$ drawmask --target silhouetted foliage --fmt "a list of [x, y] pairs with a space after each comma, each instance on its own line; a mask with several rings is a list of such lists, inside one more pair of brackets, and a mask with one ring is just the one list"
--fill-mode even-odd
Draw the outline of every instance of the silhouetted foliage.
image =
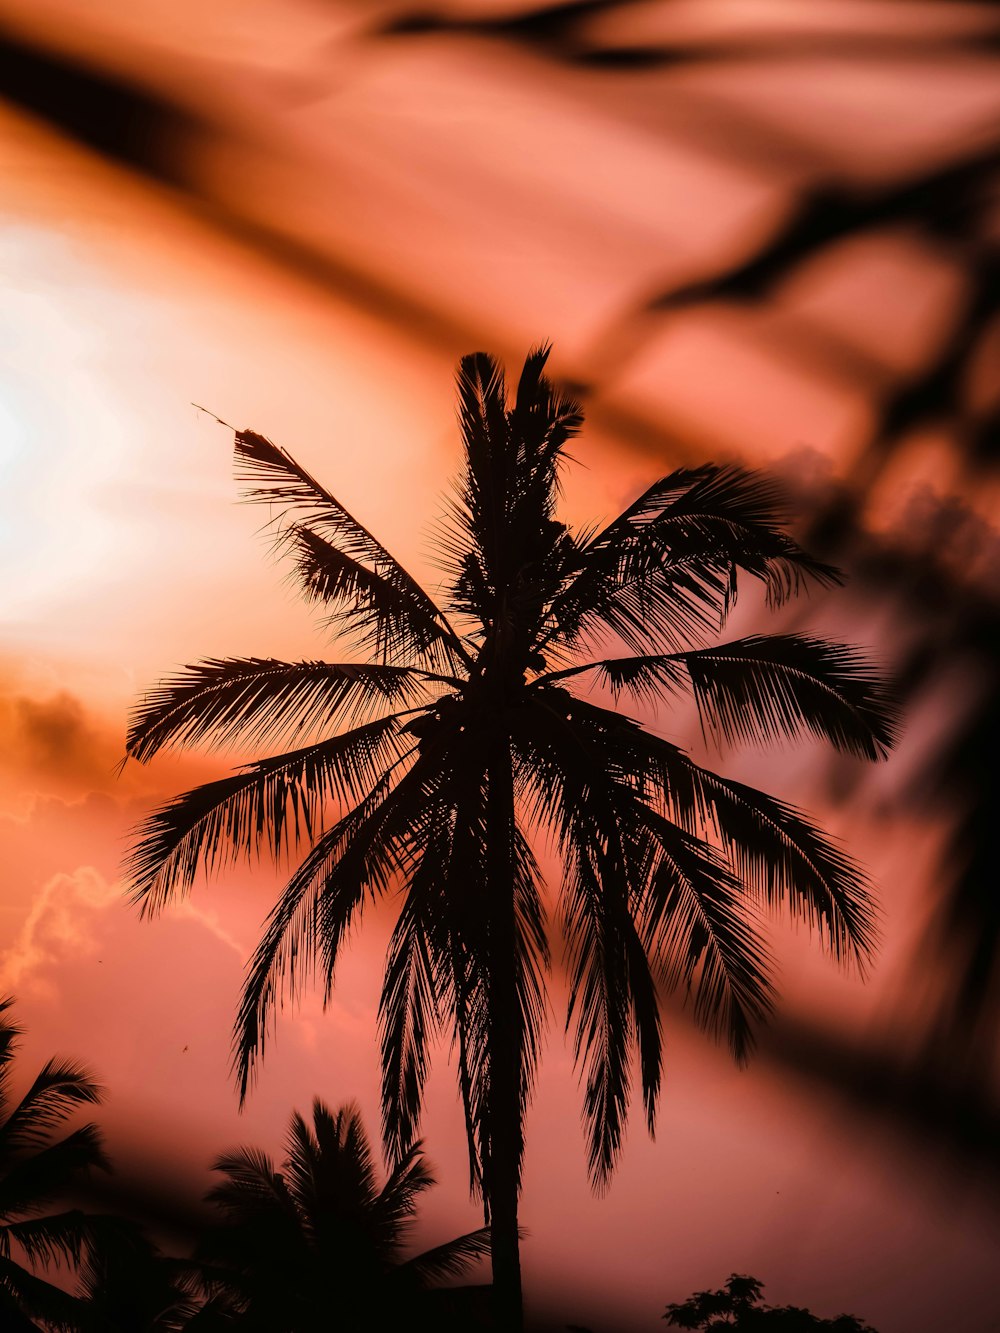
[[584, 1109], [593, 1182], [605, 1185], [622, 1144], [635, 1044], [646, 1118], [653, 1127], [662, 1065], [658, 986], [687, 992], [697, 1021], [745, 1060], [772, 993], [756, 919], [760, 907], [783, 904], [816, 927], [835, 958], [862, 966], [875, 938], [866, 881], [854, 863], [793, 807], [718, 776], [627, 716], [573, 692], [597, 684], [640, 703], [688, 692], [708, 733], [726, 744], [813, 735], [863, 759], [883, 758], [893, 738], [893, 712], [875, 670], [850, 648], [802, 635], [753, 636], [712, 646], [748, 575], [779, 605], [809, 583], [835, 583], [838, 571], [809, 557], [782, 529], [781, 503], [768, 480], [733, 467], [703, 466], [662, 477], [606, 527], [574, 534], [555, 517], [560, 464], [582, 414], [545, 379], [546, 348], [528, 356], [511, 404], [499, 364], [482, 352], [462, 359], [458, 385], [465, 464], [440, 541], [447, 594], [443, 609], [351, 514], [289, 455], [251, 430], [236, 433], [236, 455], [248, 500], [271, 506], [278, 551], [291, 557], [306, 594], [328, 610], [327, 627], [354, 644], [361, 661], [289, 663], [259, 658], [203, 661], [145, 694], [130, 723], [126, 754], [144, 762], [169, 743], [260, 744], [292, 737], [309, 743], [176, 798], [139, 828], [128, 864], [133, 896], [147, 913], [189, 889], [199, 871], [238, 856], [310, 846], [273, 911], [250, 969], [236, 1028], [236, 1068], [245, 1094], [278, 999], [318, 964], [329, 997], [340, 947], [368, 899], [400, 883], [403, 903], [389, 949], [381, 1006], [384, 1138], [394, 1159], [406, 1153], [417, 1129], [432, 1036], [449, 1027], [456, 1041], [474, 1187], [481, 1187], [492, 1226], [494, 1278], [514, 1324], [520, 1304], [517, 1217], [524, 1113], [532, 1087], [545, 1014], [546, 914], [529, 833], [550, 836], [564, 861], [561, 912], [572, 984], [568, 1019], [586, 1078]]
[[98, 1218], [82, 1266], [82, 1281], [79, 1294], [86, 1306], [80, 1324], [81, 1333], [178, 1333], [194, 1326], [191, 1322], [201, 1303], [190, 1292], [189, 1266], [182, 1261], [163, 1255], [135, 1222], [112, 1216]]
[[752, 1277], [733, 1274], [722, 1289], [697, 1292], [685, 1302], [668, 1304], [664, 1318], [671, 1326], [691, 1330], [702, 1330], [706, 1333], [723, 1333], [727, 1330], [738, 1330], [742, 1333], [810, 1333], [826, 1329], [830, 1333], [877, 1333], [869, 1326], [851, 1315], [841, 1315], [831, 1319], [819, 1318], [806, 1309], [790, 1306], [776, 1307], [762, 1304], [763, 1283]]
[[383, 1333], [402, 1328], [447, 1327], [448, 1306], [438, 1307], [435, 1283], [460, 1275], [489, 1249], [488, 1230], [480, 1229], [407, 1259], [403, 1256], [420, 1194], [434, 1183], [418, 1142], [410, 1145], [379, 1188], [370, 1146], [357, 1109], [349, 1104], [333, 1114], [317, 1098], [309, 1124], [297, 1112], [291, 1118], [286, 1157], [278, 1170], [263, 1151], [245, 1147], [220, 1157], [213, 1168], [224, 1178], [208, 1195], [223, 1219], [207, 1229], [194, 1252], [200, 1284], [209, 1298], [206, 1309], [188, 1326], [192, 1329], [235, 1327], [254, 1333], [316, 1333], [334, 1326], [345, 1333]]
[[13, 1333], [43, 1327], [60, 1333], [79, 1329], [83, 1308], [80, 1301], [34, 1270], [62, 1264], [78, 1266], [94, 1236], [94, 1219], [77, 1209], [49, 1210], [60, 1205], [81, 1173], [95, 1167], [108, 1168], [99, 1133], [94, 1124], [85, 1124], [58, 1138], [59, 1126], [82, 1106], [95, 1105], [102, 1092], [88, 1073], [73, 1063], [49, 1059], [17, 1102], [12, 1097], [13, 1062], [22, 1030], [10, 1018], [11, 998], [0, 999], [0, 1260], [0, 1327]]

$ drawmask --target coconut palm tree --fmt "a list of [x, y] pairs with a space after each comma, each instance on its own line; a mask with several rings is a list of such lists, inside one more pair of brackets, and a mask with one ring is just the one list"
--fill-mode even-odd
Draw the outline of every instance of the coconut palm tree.
[[809, 557], [783, 530], [780, 503], [768, 480], [730, 465], [680, 469], [657, 481], [606, 526], [572, 533], [556, 516], [560, 469], [582, 413], [544, 377], [547, 347], [529, 353], [511, 403], [500, 364], [482, 352], [463, 358], [457, 379], [464, 465], [439, 535], [444, 587], [440, 605], [339, 501], [282, 449], [253, 431], [236, 431], [236, 458], [248, 501], [271, 505], [277, 548], [291, 558], [305, 594], [327, 610], [326, 627], [352, 649], [335, 661], [206, 660], [165, 681], [144, 696], [130, 721], [126, 755], [145, 762], [168, 744], [295, 746], [178, 797], [139, 828], [129, 862], [133, 898], [152, 913], [232, 856], [308, 848], [275, 906], [248, 972], [233, 1048], [241, 1093], [245, 1096], [278, 1001], [318, 968], [328, 997], [341, 945], [370, 898], [395, 892], [400, 911], [388, 951], [380, 1014], [384, 1140], [394, 1158], [405, 1153], [417, 1129], [432, 1037], [443, 1028], [455, 1042], [472, 1172], [491, 1224], [494, 1286], [502, 1326], [521, 1327], [517, 1212], [524, 1121], [546, 1016], [547, 913], [534, 846], [546, 835], [564, 865], [559, 905], [570, 978], [569, 1024], [585, 1077], [584, 1110], [593, 1182], [606, 1183], [622, 1144], [635, 1047], [646, 1119], [652, 1130], [661, 1081], [661, 990], [686, 992], [696, 1019], [744, 1060], [771, 995], [757, 915], [779, 903], [814, 925], [837, 960], [863, 965], [873, 944], [872, 909], [862, 871], [792, 806], [715, 773], [614, 705], [691, 693], [706, 734], [721, 742], [767, 742], [810, 733], [853, 755], [880, 760], [892, 742], [892, 714], [876, 671], [849, 647], [789, 632], [715, 643], [746, 575], [777, 605], [810, 583], [834, 584], [838, 571]]
[[77, 1267], [92, 1238], [92, 1220], [77, 1209], [51, 1211], [79, 1181], [80, 1174], [93, 1167], [108, 1168], [98, 1129], [92, 1124], [82, 1125], [61, 1138], [55, 1137], [60, 1124], [82, 1106], [99, 1103], [102, 1091], [86, 1071], [71, 1063], [48, 1060], [18, 1102], [11, 1097], [13, 1063], [22, 1031], [8, 1015], [14, 1001], [9, 997], [0, 999], [0, 1259], [0, 1326], [14, 1333], [30, 1329], [77, 1330], [86, 1312], [80, 1300], [31, 1269], [37, 1264], [46, 1269], [64, 1263]]
[[403, 1254], [419, 1195], [434, 1183], [418, 1142], [410, 1145], [379, 1189], [370, 1145], [358, 1109], [349, 1103], [334, 1114], [316, 1098], [310, 1124], [296, 1112], [290, 1120], [286, 1158], [278, 1171], [267, 1154], [249, 1146], [220, 1157], [214, 1167], [224, 1178], [207, 1196], [224, 1216], [200, 1241], [195, 1256], [211, 1306], [201, 1318], [207, 1328], [209, 1313], [251, 1333], [318, 1333], [334, 1326], [345, 1333], [379, 1333], [402, 1327], [420, 1327], [421, 1309], [435, 1281], [459, 1274], [489, 1249], [488, 1230], [480, 1229], [405, 1260]]

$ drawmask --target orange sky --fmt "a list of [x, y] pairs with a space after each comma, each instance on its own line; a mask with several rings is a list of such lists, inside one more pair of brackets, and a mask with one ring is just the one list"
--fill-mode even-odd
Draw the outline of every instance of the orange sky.
[[[551, 336], [555, 373], [589, 378], [602, 348], [613, 351], [565, 497], [570, 517], [609, 514], [655, 473], [693, 455], [795, 460], [828, 476], [848, 473], [870, 427], [871, 405], [856, 386], [821, 369], [815, 338], [836, 335], [892, 373], [920, 362], [957, 294], [954, 267], [907, 236], [887, 235], [818, 263], [766, 315], [706, 309], [635, 335], [626, 318], [635, 301], [744, 246], [786, 208], [809, 151], [869, 173], [968, 133], [1000, 103], [1000, 83], [974, 60], [953, 69], [944, 56], [881, 72], [816, 61], [811, 77], [751, 62], [720, 87], [710, 68], [662, 82], [640, 73], [627, 88], [473, 40], [353, 47], [351, 5], [218, 4], [192, 38], [193, 5], [0, 1], [0, 17], [132, 73], [209, 116], [219, 133], [188, 156], [205, 209], [100, 160], [0, 102], [0, 263], [4, 295], [0, 340], [0, 603], [0, 721], [6, 764], [0, 779], [0, 989], [16, 993], [29, 1065], [57, 1050], [86, 1060], [110, 1090], [102, 1120], [118, 1152], [151, 1151], [194, 1172], [240, 1139], [277, 1148], [291, 1106], [356, 1097], [376, 1127], [375, 1015], [385, 920], [358, 935], [326, 1015], [313, 997], [282, 1021], [258, 1090], [240, 1118], [228, 1072], [228, 1036], [244, 962], [267, 907], [273, 872], [236, 872], [151, 923], [140, 923], [121, 900], [118, 868], [125, 830], [154, 802], [218, 769], [195, 755], [115, 777], [128, 706], [145, 683], [198, 656], [319, 653], [310, 620], [258, 537], [259, 514], [234, 504], [230, 435], [190, 403], [273, 437], [313, 470], [407, 562], [432, 580], [426, 534], [457, 458], [451, 378], [457, 354], [483, 344], [508, 355]], [[628, 1333], [654, 1329], [665, 1303], [741, 1270], [762, 1277], [772, 1300], [864, 1315], [883, 1333], [939, 1333], [950, 1309], [966, 1333], [1000, 1327], [983, 1304], [997, 1238], [996, 1219], [975, 1191], [957, 1192], [915, 1155], [763, 1059], [741, 1074], [676, 1016], [668, 1030], [665, 1090], [656, 1144], [635, 1124], [610, 1195], [588, 1194], [575, 1074], [556, 1019], [528, 1127], [524, 1263], [530, 1298], [551, 1282], [564, 1291], [565, 1317]], [[890, 766], [867, 777], [813, 749], [734, 757], [726, 771], [813, 807], [870, 867], [882, 890], [886, 947], [869, 987], [838, 975], [801, 933], [775, 929], [789, 1009], [850, 1030], [880, 1030], [906, 1016], [906, 978], [943, 829], [900, 812], [905, 779], [951, 717], [941, 698], [927, 700]], [[442, 1183], [426, 1203], [427, 1232], [474, 1225], [453, 1076], [442, 1050], [430, 1088], [425, 1141]], [[768, 164], [705, 148], [720, 112], [744, 99], [779, 124], [794, 105], [797, 150]], [[870, 499], [870, 524], [889, 524], [915, 486], [962, 484], [944, 441], [919, 438], [903, 450]], [[849, 591], [796, 610], [797, 621], [867, 644], [890, 660], [899, 624]], [[342, 288], [265, 258], [218, 221], [262, 221], [358, 276]], [[731, 4], [677, 7], [700, 34], [736, 11]], [[647, 36], [660, 7], [635, 4], [630, 20]], [[781, 6], [748, 0], [741, 13], [772, 23]], [[996, 491], [982, 487], [968, 502], [988, 516]]]

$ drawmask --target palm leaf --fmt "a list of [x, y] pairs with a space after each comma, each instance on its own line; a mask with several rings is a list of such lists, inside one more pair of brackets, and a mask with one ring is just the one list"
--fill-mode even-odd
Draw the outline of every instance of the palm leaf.
[[18, 1332], [28, 1329], [50, 1333], [78, 1333], [87, 1316], [87, 1304], [60, 1287], [30, 1272], [8, 1256], [0, 1254], [0, 1315], [4, 1329]]
[[0, 1151], [6, 1153], [38, 1147], [46, 1142], [52, 1130], [81, 1105], [99, 1103], [104, 1093], [88, 1072], [77, 1065], [50, 1059], [43, 1067], [20, 1102], [0, 1128]]
[[[382, 1118], [383, 1138], [390, 1161], [396, 1161], [411, 1145], [418, 1125], [428, 1067], [428, 1046], [440, 1023], [437, 989], [429, 945], [417, 904], [417, 893], [411, 892], [404, 902], [388, 948], [379, 1012], [382, 1083]], [[422, 862], [417, 874], [431, 873], [428, 858]]]
[[64, 1193], [81, 1172], [94, 1168], [110, 1170], [110, 1165], [104, 1153], [100, 1133], [96, 1126], [88, 1124], [80, 1127], [62, 1139], [26, 1156], [14, 1158], [0, 1179], [0, 1217], [10, 1218], [23, 1211], [37, 1212]]
[[722, 624], [736, 597], [738, 569], [763, 582], [770, 602], [779, 604], [811, 581], [823, 585], [840, 581], [839, 571], [808, 556], [779, 526], [785, 517], [774, 484], [763, 476], [734, 467], [704, 466], [693, 470], [681, 469], [658, 481], [579, 550], [579, 571], [552, 600], [542, 641], [575, 643], [596, 630], [609, 630], [637, 650], [695, 639]]
[[442, 644], [447, 640], [449, 652], [459, 660], [467, 660], [463, 647], [445, 617], [422, 587], [372, 534], [284, 450], [252, 431], [238, 431], [235, 437], [237, 479], [245, 483], [244, 498], [250, 502], [278, 506], [278, 523], [289, 513], [304, 514], [307, 525], [353, 560], [368, 565], [382, 581], [392, 586], [409, 604], [414, 624], [437, 623], [440, 627]]
[[624, 692], [649, 703], [690, 681], [704, 729], [726, 741], [760, 742], [799, 735], [804, 728], [839, 749], [869, 759], [884, 759], [895, 740], [896, 712], [881, 677], [861, 654], [842, 645], [802, 635], [754, 636], [697, 651], [604, 659], [548, 673], [533, 683], [536, 688], [592, 671], [609, 686], [616, 699]]
[[452, 667], [462, 659], [452, 636], [443, 630], [439, 618], [424, 606], [414, 606], [410, 595], [307, 527], [296, 525], [288, 532], [287, 545], [293, 556], [297, 576], [307, 596], [332, 610], [325, 624], [336, 634], [353, 637], [359, 650], [379, 662], [412, 658], [435, 667]]
[[370, 1221], [382, 1255], [390, 1262], [396, 1263], [398, 1253], [407, 1239], [413, 1224], [419, 1196], [437, 1183], [423, 1154], [421, 1140], [415, 1140], [402, 1153], [394, 1165], [371, 1207]]
[[244, 1215], [248, 1209], [269, 1208], [276, 1203], [283, 1208], [291, 1206], [288, 1193], [275, 1169], [272, 1159], [263, 1151], [250, 1147], [241, 1147], [221, 1155], [212, 1163], [212, 1170], [223, 1175], [225, 1179], [212, 1187], [205, 1197], [224, 1211], [236, 1215]]
[[322, 835], [288, 883], [267, 922], [265, 933], [250, 963], [235, 1026], [233, 1063], [243, 1101], [263, 1050], [268, 1026], [276, 1004], [296, 995], [303, 964], [310, 973], [321, 963], [325, 979], [325, 997], [329, 998], [340, 947], [368, 893], [373, 897], [386, 891], [394, 874], [406, 871], [410, 856], [405, 836], [430, 765], [420, 760], [394, 785], [394, 774], [386, 774], [362, 802]]
[[710, 830], [719, 838], [728, 860], [740, 879], [768, 905], [783, 903], [820, 932], [823, 941], [838, 961], [852, 960], [862, 973], [878, 939], [869, 882], [854, 861], [819, 831], [814, 824], [793, 807], [750, 786], [725, 779], [695, 764], [683, 751], [655, 737], [644, 735], [640, 745], [632, 745], [632, 760], [638, 769], [646, 769], [675, 821], [694, 834]]
[[[575, 846], [563, 885], [562, 899], [570, 986], [567, 1029], [576, 1017], [573, 1055], [586, 1074], [584, 1117], [588, 1133], [588, 1165], [592, 1181], [599, 1188], [605, 1188], [620, 1151], [629, 1102], [632, 994], [630, 965], [636, 961], [636, 950], [630, 947], [635, 930], [620, 901], [625, 867], [619, 866], [615, 875], [601, 873], [609, 868], [600, 865], [593, 846]], [[644, 955], [639, 969], [640, 977], [646, 968]]]
[[92, 1220], [79, 1210], [73, 1210], [58, 1214], [50, 1214], [44, 1217], [24, 1219], [4, 1224], [2, 1230], [5, 1245], [12, 1241], [19, 1245], [31, 1264], [56, 1265], [66, 1262], [74, 1266], [78, 1265], [84, 1248], [93, 1238]]
[[561, 897], [570, 981], [567, 1029], [575, 1019], [574, 1052], [586, 1075], [584, 1115], [588, 1130], [588, 1155], [592, 1179], [600, 1189], [606, 1186], [621, 1147], [629, 1099], [632, 1042], [636, 1041], [647, 1121], [652, 1131], [660, 1083], [661, 1033], [658, 1004], [646, 954], [633, 922], [635, 886], [643, 864], [642, 848], [636, 838], [636, 794], [608, 760], [603, 737], [596, 723], [609, 715], [619, 730], [623, 720], [582, 705], [551, 685], [540, 695], [529, 724], [515, 733], [523, 795], [539, 818], [555, 827], [566, 866]]
[[647, 946], [659, 963], [664, 984], [672, 990], [682, 986], [693, 996], [693, 1014], [698, 1024], [715, 1037], [727, 1037], [734, 1059], [744, 1064], [753, 1047], [753, 1029], [771, 1009], [773, 993], [767, 974], [769, 955], [753, 926], [753, 917], [740, 882], [710, 846], [685, 834], [653, 811], [648, 812], [645, 820], [659, 852], [637, 906], [639, 929]]
[[325, 809], [333, 802], [348, 802], [375, 785], [386, 768], [406, 753], [398, 737], [399, 723], [395, 714], [326, 741], [245, 767], [236, 775], [194, 788], [157, 810], [137, 830], [128, 855], [130, 896], [146, 914], [160, 910], [175, 893], [188, 891], [200, 870], [213, 871], [240, 856], [260, 855], [265, 846], [275, 858], [299, 845], [301, 838], [314, 838], [321, 827]]
[[19, 1039], [23, 1034], [23, 1029], [13, 1021], [8, 1012], [13, 1007], [14, 1001], [13, 996], [0, 997], [0, 1113], [2, 1113], [7, 1103], [12, 1061], [20, 1045]]
[[400, 1276], [413, 1275], [421, 1286], [427, 1286], [445, 1279], [463, 1276], [471, 1265], [480, 1259], [487, 1257], [490, 1251], [490, 1228], [484, 1227], [453, 1239], [413, 1257], [400, 1266], [398, 1270]]
[[885, 759], [895, 739], [896, 713], [880, 676], [862, 655], [845, 646], [801, 635], [751, 636], [712, 648], [678, 655], [689, 676], [704, 728], [720, 739], [755, 743], [798, 734], [804, 728], [843, 751], [871, 760]]
[[126, 747], [126, 756], [145, 762], [167, 744], [194, 745], [207, 741], [216, 747], [237, 743], [266, 744], [290, 736], [303, 740], [306, 734], [330, 730], [336, 724], [361, 722], [426, 688], [427, 674], [416, 668], [373, 664], [309, 662], [288, 663], [272, 659], [210, 659], [187, 668], [183, 674], [168, 678], [147, 693], [130, 718]]

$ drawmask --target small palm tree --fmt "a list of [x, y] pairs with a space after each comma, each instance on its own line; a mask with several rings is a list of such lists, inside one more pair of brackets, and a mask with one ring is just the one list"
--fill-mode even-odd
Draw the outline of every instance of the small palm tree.
[[585, 1073], [584, 1109], [593, 1182], [606, 1184], [622, 1144], [635, 1048], [646, 1118], [652, 1130], [662, 1073], [659, 989], [685, 991], [698, 1021], [744, 1060], [771, 996], [758, 913], [781, 904], [814, 925], [837, 960], [865, 965], [875, 934], [864, 874], [796, 808], [697, 765], [685, 751], [591, 693], [595, 685], [640, 705], [691, 692], [706, 733], [721, 742], [767, 742], [810, 733], [865, 759], [883, 758], [893, 738], [892, 713], [876, 672], [852, 649], [803, 634], [780, 634], [713, 643], [748, 575], [778, 604], [809, 583], [833, 584], [839, 573], [809, 556], [783, 531], [780, 504], [768, 480], [731, 466], [680, 469], [657, 481], [608, 525], [574, 533], [556, 518], [560, 468], [582, 412], [544, 377], [547, 348], [529, 354], [511, 402], [500, 365], [482, 352], [463, 358], [457, 382], [465, 464], [440, 537], [445, 596], [441, 607], [358, 520], [288, 454], [252, 430], [236, 432], [236, 455], [248, 500], [272, 506], [279, 548], [291, 556], [305, 594], [329, 610], [328, 626], [355, 650], [337, 662], [217, 659], [195, 665], [146, 694], [130, 722], [126, 755], [144, 762], [172, 742], [295, 746], [173, 800], [141, 826], [129, 861], [133, 896], [150, 913], [231, 856], [309, 848], [276, 904], [249, 970], [235, 1034], [235, 1060], [244, 1096], [278, 1000], [318, 967], [329, 997], [340, 947], [371, 897], [399, 890], [400, 911], [389, 949], [380, 1012], [385, 1143], [394, 1158], [405, 1153], [417, 1130], [431, 1039], [442, 1027], [454, 1037], [474, 1188], [481, 1189], [491, 1229], [494, 1283], [501, 1325], [521, 1327], [518, 1204], [525, 1114], [540, 1048], [549, 957], [545, 903], [531, 839], [547, 836], [564, 864], [559, 912], [567, 945], [574, 1047]]
[[10, 1020], [11, 998], [0, 1000], [0, 1259], [0, 1327], [13, 1333], [28, 1329], [78, 1330], [86, 1314], [82, 1301], [33, 1271], [31, 1266], [78, 1265], [92, 1239], [92, 1220], [79, 1210], [50, 1211], [77, 1183], [81, 1173], [95, 1167], [108, 1168], [97, 1127], [85, 1123], [62, 1138], [54, 1137], [61, 1123], [82, 1105], [98, 1104], [102, 1090], [84, 1070], [74, 1064], [49, 1060], [16, 1104], [10, 1094], [13, 1060], [22, 1030]]
[[207, 1232], [195, 1251], [203, 1285], [209, 1297], [209, 1309], [191, 1327], [209, 1326], [209, 1315], [259, 1333], [314, 1333], [334, 1327], [346, 1333], [366, 1333], [415, 1326], [432, 1283], [460, 1273], [489, 1249], [488, 1231], [482, 1228], [409, 1259], [402, 1257], [419, 1195], [434, 1183], [417, 1142], [407, 1149], [379, 1189], [369, 1143], [357, 1108], [346, 1104], [334, 1116], [319, 1099], [314, 1102], [311, 1125], [297, 1112], [290, 1121], [286, 1157], [279, 1172], [264, 1152], [246, 1147], [220, 1157], [213, 1167], [225, 1177], [207, 1196], [223, 1214], [223, 1220]]

